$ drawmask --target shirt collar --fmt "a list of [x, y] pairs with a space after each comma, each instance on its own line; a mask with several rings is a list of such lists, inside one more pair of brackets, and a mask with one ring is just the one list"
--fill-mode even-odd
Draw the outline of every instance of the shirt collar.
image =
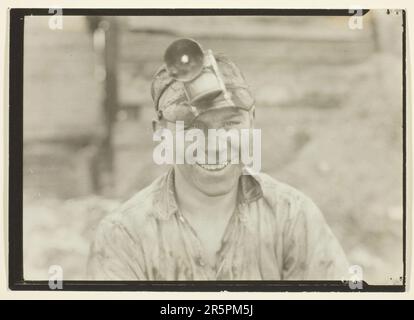
[[[178, 206], [176, 201], [174, 179], [174, 168], [171, 168], [168, 172], [162, 179], [162, 180], [158, 195], [154, 197], [154, 206], [157, 210], [158, 216], [162, 219], [167, 219], [173, 214], [178, 212]], [[259, 182], [250, 171], [245, 171], [240, 177], [238, 200], [238, 205], [245, 205], [257, 200], [263, 196], [262, 189]]]

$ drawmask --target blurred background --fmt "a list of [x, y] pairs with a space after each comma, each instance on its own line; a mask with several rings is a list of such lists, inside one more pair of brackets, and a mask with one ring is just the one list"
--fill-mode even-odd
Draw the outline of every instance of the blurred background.
[[363, 17], [363, 29], [349, 29], [349, 17], [292, 16], [288, 17], [243, 16], [136, 17], [86, 17], [64, 16], [62, 29], [49, 28], [50, 17], [25, 17], [24, 61], [24, 275], [26, 280], [47, 279], [49, 266], [62, 265], [65, 279], [84, 279], [89, 246], [98, 222], [106, 214], [148, 184], [168, 168], [152, 163], [153, 147], [151, 121], [155, 115], [150, 95], [150, 79], [161, 64], [165, 48], [178, 37], [192, 37], [208, 48], [228, 55], [241, 67], [256, 96], [256, 127], [262, 129], [262, 171], [299, 189], [313, 198], [321, 209], [352, 263], [362, 266], [365, 280], [371, 284], [400, 284], [403, 272], [402, 248], [402, 12], [385, 11], [371, 11]]

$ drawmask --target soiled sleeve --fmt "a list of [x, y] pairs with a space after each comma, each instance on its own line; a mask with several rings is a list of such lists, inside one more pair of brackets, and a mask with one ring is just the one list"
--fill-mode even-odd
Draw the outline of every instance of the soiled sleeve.
[[295, 205], [291, 206], [292, 211], [284, 228], [283, 280], [341, 280], [346, 279], [349, 265], [344, 252], [338, 241], [332, 232], [319, 209], [310, 198], [304, 197]]
[[144, 261], [139, 242], [130, 235], [128, 231], [119, 221], [108, 219], [104, 219], [100, 224], [97, 229], [94, 240], [91, 245], [89, 255], [87, 267], [87, 278], [93, 280], [147, 280]]

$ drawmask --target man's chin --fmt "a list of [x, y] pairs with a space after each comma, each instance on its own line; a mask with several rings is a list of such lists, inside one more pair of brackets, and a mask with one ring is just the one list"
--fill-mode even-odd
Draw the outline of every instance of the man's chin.
[[217, 188], [207, 188], [204, 186], [198, 186], [199, 191], [200, 191], [207, 196], [212, 197], [216, 197], [223, 196], [229, 193], [233, 188], [233, 186], [227, 187]]
[[197, 187], [200, 191], [209, 196], [220, 196], [229, 193], [233, 188], [237, 187], [237, 183], [240, 176], [240, 168], [236, 165], [229, 165], [221, 170], [214, 171], [210, 171], [196, 164], [193, 167], [194, 180], [193, 182]]

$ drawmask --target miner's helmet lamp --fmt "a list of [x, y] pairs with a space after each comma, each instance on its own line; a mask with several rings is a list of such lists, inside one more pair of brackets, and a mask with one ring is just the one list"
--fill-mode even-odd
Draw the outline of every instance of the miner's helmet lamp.
[[180, 81], [190, 81], [197, 77], [202, 71], [204, 64], [204, 54], [202, 48], [196, 41], [189, 39], [179, 39], [170, 44], [170, 45], [165, 52], [164, 59], [167, 69], [172, 77]]
[[157, 120], [163, 119], [170, 122], [181, 121], [190, 123], [203, 112], [226, 107], [235, 107], [250, 111], [254, 104], [254, 99], [240, 70], [229, 58], [221, 54], [214, 55], [211, 50], [203, 50], [199, 43], [191, 39], [178, 39], [169, 45], [165, 52], [163, 65], [154, 75], [151, 86], [151, 93], [157, 114]]
[[211, 50], [204, 51], [199, 43], [191, 39], [178, 39], [172, 43], [165, 52], [164, 59], [167, 71], [172, 78], [183, 83], [188, 100], [190, 104], [195, 105], [201, 101], [215, 98], [226, 90], [214, 57]]

